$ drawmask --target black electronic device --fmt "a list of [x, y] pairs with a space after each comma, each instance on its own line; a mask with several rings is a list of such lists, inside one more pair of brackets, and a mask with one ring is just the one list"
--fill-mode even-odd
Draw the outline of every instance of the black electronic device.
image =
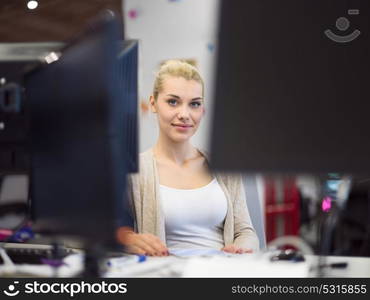
[[0, 176], [12, 174], [28, 174], [30, 166], [28, 125], [28, 116], [25, 108], [24, 77], [25, 72], [40, 64], [42, 57], [53, 51], [58, 49], [63, 45], [60, 43], [0, 43]]
[[370, 257], [370, 224], [369, 220], [370, 212], [370, 177], [352, 179], [352, 187], [348, 197], [348, 199], [338, 216], [337, 224], [333, 229], [333, 235], [331, 243], [329, 246], [329, 253], [334, 255]]
[[[6, 43], [0, 44], [0, 76], [1, 80], [0, 92], [2, 107], [17, 104], [18, 110], [14, 111], [6, 109], [0, 111], [0, 121], [4, 126], [0, 132], [0, 143], [1, 147], [0, 160], [0, 191], [2, 196], [5, 189], [11, 200], [11, 202], [0, 199], [0, 228], [5, 229], [17, 230], [18, 226], [14, 226], [15, 217], [20, 220], [16, 222], [20, 227], [27, 218], [30, 208], [35, 212], [34, 207], [38, 205], [45, 207], [35, 196], [31, 206], [28, 197], [13, 200], [14, 197], [9, 189], [27, 189], [21, 193], [28, 195], [27, 187], [23, 182], [22, 176], [28, 180], [31, 169], [30, 137], [30, 112], [32, 108], [27, 101], [27, 93], [25, 93], [25, 75], [33, 69], [46, 68], [47, 61], [53, 60], [53, 55], [63, 55], [62, 50], [67, 48], [66, 43], [58, 42], [45, 42], [41, 43]], [[116, 80], [119, 100], [124, 108], [121, 127], [122, 134], [124, 140], [125, 164], [124, 170], [135, 173], [138, 169], [138, 120], [137, 116], [138, 62], [138, 40], [120, 40], [117, 44], [116, 67]], [[127, 221], [128, 215], [124, 211], [124, 200], [120, 198], [117, 204], [118, 223], [128, 225], [131, 221]], [[37, 193], [44, 185], [36, 185]], [[52, 227], [45, 226], [52, 231]], [[31, 100], [33, 96], [28, 93]]]
[[[370, 86], [367, 81], [370, 76], [370, 59], [369, 55], [370, 37], [370, 2], [365, 0], [287, 0], [277, 1], [271, 0], [229, 1], [225, 0], [221, 2], [215, 82], [215, 98], [210, 146], [211, 167], [216, 171], [222, 171], [271, 174], [311, 174], [319, 176], [323, 181], [322, 198], [322, 221], [319, 254], [329, 255], [333, 240], [333, 229], [339, 227], [338, 222], [347, 222], [343, 228], [350, 228], [352, 233], [357, 230], [358, 235], [353, 237], [364, 249], [368, 249], [369, 218], [359, 228], [348, 224], [348, 215], [356, 216], [353, 210], [343, 212], [351, 207], [345, 205], [347, 199], [355, 200], [358, 211], [368, 212], [368, 197], [363, 192], [361, 200], [350, 198], [357, 197], [354, 193], [350, 193], [352, 176], [367, 177], [370, 172], [370, 149], [368, 113], [370, 109]], [[345, 182], [342, 191], [336, 190], [340, 182]], [[335, 246], [340, 247], [340, 242], [335, 238]], [[338, 175], [334, 181], [330, 176], [334, 173]], [[357, 246], [353, 243], [347, 249], [353, 249]], [[356, 190], [354, 178], [352, 191]]]
[[56, 51], [62, 47], [62, 43], [52, 42], [54, 43], [0, 43], [0, 229], [16, 231], [25, 224], [28, 218], [30, 203], [28, 195], [28, 186], [31, 163], [30, 150], [29, 122], [26, 106], [24, 83], [24, 74], [28, 71], [36, 66], [41, 64], [42, 58], [52, 51]]
[[221, 2], [215, 89], [215, 98], [211, 144], [211, 165], [218, 170], [254, 172], [297, 173], [319, 173], [338, 172], [342, 174], [370, 172], [370, 149], [368, 113], [370, 109], [370, 86], [367, 81], [370, 76], [369, 48], [370, 44], [370, 2], [366, 0], [284, 0], [280, 1], [268, 0], [236, 0]]
[[113, 15], [108, 12], [89, 26], [86, 31], [58, 51], [49, 53], [45, 58], [45, 63], [26, 74], [25, 84], [30, 130], [31, 156], [31, 195], [34, 229], [42, 234], [74, 236], [87, 242], [103, 242], [113, 238], [116, 218], [116, 205], [122, 199], [125, 189], [125, 177], [127, 173], [125, 146], [126, 133], [123, 129], [125, 110], [124, 102], [119, 98], [118, 65], [116, 59], [118, 51], [118, 43], [121, 39], [119, 24]]
[[[45, 245], [23, 244], [9, 243], [11, 244], [0, 245], [10, 259], [14, 264], [30, 264], [35, 265], [46, 264], [50, 264], [54, 262], [60, 262], [67, 256], [73, 254], [78, 253], [78, 251], [70, 248], [62, 247], [59, 245]], [[5, 263], [1, 257], [0, 257], [0, 265]]]
[[286, 261], [297, 262], [301, 262], [305, 261], [305, 259], [302, 253], [299, 251], [291, 249], [284, 249], [286, 250], [281, 250], [279, 253], [275, 254], [270, 257], [270, 261]]
[[[12, 64], [8, 70], [18, 72], [17, 89], [3, 81], [1, 104], [6, 114], [19, 112], [13, 108], [20, 104], [23, 120], [17, 123], [17, 128], [23, 139], [20, 139], [27, 155], [28, 168], [23, 169], [30, 177], [30, 189], [32, 229], [39, 235], [55, 244], [60, 242], [85, 248], [86, 275], [98, 276], [98, 258], [104, 255], [104, 246], [114, 246], [117, 222], [128, 224], [125, 208], [126, 194], [126, 177], [129, 172], [136, 172], [138, 168], [137, 108], [138, 42], [133, 40], [123, 40], [122, 24], [112, 11], [105, 11], [88, 25], [82, 33], [65, 43], [47, 43], [43, 46], [48, 51], [37, 51], [39, 44], [11, 44], [7, 47], [21, 47], [24, 53], [33, 54], [36, 60], [25, 68], [17, 69]], [[7, 132], [8, 136], [14, 137], [15, 131], [10, 128]], [[1, 165], [0, 170], [6, 174], [9, 170]], [[0, 156], [8, 161], [2, 152]], [[6, 141], [2, 135], [0, 142]]]

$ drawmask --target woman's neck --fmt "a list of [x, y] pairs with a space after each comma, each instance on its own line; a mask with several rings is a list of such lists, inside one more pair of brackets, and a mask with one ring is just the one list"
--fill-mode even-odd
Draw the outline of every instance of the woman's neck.
[[172, 162], [178, 165], [184, 165], [189, 161], [198, 157], [199, 154], [196, 148], [188, 141], [181, 143], [176, 143], [167, 140], [160, 136], [157, 142], [153, 148], [154, 154], [156, 158]]

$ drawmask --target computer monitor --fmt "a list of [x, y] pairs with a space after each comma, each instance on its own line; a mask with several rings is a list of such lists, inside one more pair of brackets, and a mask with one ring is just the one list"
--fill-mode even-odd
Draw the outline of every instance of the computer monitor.
[[45, 55], [60, 48], [63, 43], [0, 43], [0, 175], [17, 174], [22, 174], [28, 172], [30, 167], [29, 144], [27, 112], [25, 108], [24, 77], [25, 72], [40, 64], [40, 57]]
[[25, 106], [24, 78], [24, 74], [29, 70], [40, 64], [40, 58], [51, 52], [60, 48], [63, 43], [0, 43], [0, 228], [6, 233], [1, 236], [0, 240], [6, 240], [9, 236], [11, 241], [18, 240], [18, 238], [11, 235], [11, 231], [16, 231], [23, 226], [28, 219], [29, 208], [30, 204], [28, 194], [30, 166], [30, 149], [28, 129], [28, 113]]
[[119, 72], [120, 63], [117, 59], [121, 37], [119, 23], [111, 13], [106, 13], [99, 19], [91, 23], [87, 30], [64, 47], [47, 55], [43, 64], [26, 74], [25, 81], [27, 108], [29, 115], [31, 154], [31, 193], [33, 224], [34, 230], [46, 236], [76, 239], [85, 244], [102, 244], [114, 240], [116, 221], [120, 214], [117, 209], [124, 200], [126, 177], [128, 171], [127, 136], [127, 118], [130, 114], [127, 108], [127, 101], [122, 93]]
[[324, 174], [328, 172], [370, 174], [370, 142], [369, 136], [370, 87], [368, 80], [370, 73], [369, 47], [370, 43], [369, 25], [370, 3], [365, 0], [326, 0], [322, 1], [302, 0], [265, 1], [255, 0], [236, 0], [221, 2], [215, 87], [215, 99], [210, 147], [212, 166], [218, 170], [287, 173], [314, 173]]
[[[342, 211], [348, 209], [358, 183], [370, 174], [370, 142], [369, 136], [370, 86], [367, 81], [370, 77], [370, 66], [369, 47], [370, 43], [369, 24], [370, 2], [365, 0], [326, 0], [322, 1], [302, 0], [265, 1], [255, 0], [225, 0], [221, 2], [215, 86], [215, 98], [210, 146], [211, 167], [217, 171], [241, 172], [274, 175], [310, 174], [319, 176], [325, 186], [325, 178], [334, 173], [341, 178], [345, 175], [350, 175], [354, 183], [346, 205], [341, 206]], [[363, 211], [369, 211], [370, 203], [368, 197], [362, 197], [361, 204]], [[369, 222], [362, 218], [362, 228], [366, 231], [369, 227]], [[360, 240], [369, 239], [369, 232], [367, 236], [361, 235]], [[369, 256], [370, 247], [366, 249]]]

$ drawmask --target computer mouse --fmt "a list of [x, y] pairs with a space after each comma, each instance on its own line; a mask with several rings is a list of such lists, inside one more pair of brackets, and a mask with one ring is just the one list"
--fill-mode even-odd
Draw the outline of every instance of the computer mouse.
[[273, 261], [287, 261], [300, 262], [305, 261], [305, 259], [301, 252], [296, 250], [291, 249], [287, 249], [285, 250], [281, 250], [279, 253], [272, 256], [271, 256], [270, 260]]

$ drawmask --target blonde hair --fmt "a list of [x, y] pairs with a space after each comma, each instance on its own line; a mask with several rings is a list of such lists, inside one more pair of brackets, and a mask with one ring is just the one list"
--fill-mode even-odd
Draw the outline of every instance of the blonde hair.
[[196, 67], [185, 61], [181, 60], [168, 60], [162, 64], [157, 74], [154, 82], [153, 95], [155, 100], [157, 100], [158, 95], [163, 89], [163, 83], [166, 77], [172, 76], [175, 77], [179, 77], [183, 78], [187, 80], [194, 80], [202, 85], [202, 96], [204, 96], [204, 83], [202, 78], [199, 72]]

